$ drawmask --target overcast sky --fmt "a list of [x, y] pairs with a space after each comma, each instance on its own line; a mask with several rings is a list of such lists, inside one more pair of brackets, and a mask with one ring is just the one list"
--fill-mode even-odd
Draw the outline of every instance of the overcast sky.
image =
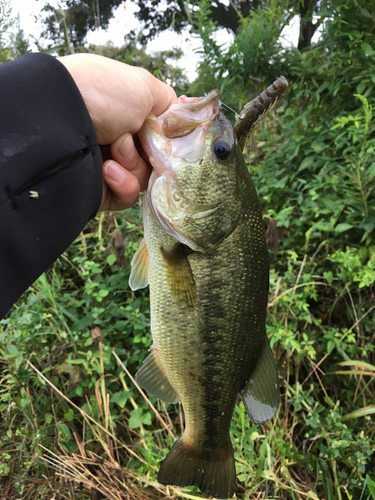
[[[128, 0], [120, 5], [115, 11], [115, 15], [110, 21], [107, 31], [101, 30], [89, 33], [87, 37], [87, 41], [96, 45], [105, 44], [109, 41], [114, 45], [120, 47], [125, 44], [126, 36], [132, 29], [140, 28], [140, 24], [133, 14], [138, 9], [134, 2]], [[171, 49], [171, 47], [182, 47], [184, 55], [179, 64], [185, 69], [186, 73], [190, 80], [194, 79], [197, 64], [199, 56], [193, 51], [200, 47], [200, 43], [197, 39], [187, 35], [178, 35], [172, 31], [167, 31], [162, 33], [154, 40], [148, 44], [147, 53]], [[60, 6], [58, 0], [11, 0], [13, 15], [19, 14], [21, 27], [24, 31], [26, 36], [33, 36], [38, 39], [43, 28], [41, 21], [41, 11], [44, 5], [48, 3], [56, 7]], [[297, 16], [292, 21], [290, 26], [285, 29], [283, 33], [285, 45], [297, 45], [298, 41], [299, 20]], [[230, 42], [231, 37], [226, 30], [221, 30], [220, 35], [220, 43]]]

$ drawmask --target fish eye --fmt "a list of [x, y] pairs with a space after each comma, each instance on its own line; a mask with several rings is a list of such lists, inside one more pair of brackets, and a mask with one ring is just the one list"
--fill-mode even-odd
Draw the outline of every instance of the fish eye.
[[227, 159], [231, 151], [231, 147], [228, 142], [227, 142], [223, 140], [219, 140], [213, 144], [213, 151], [216, 156], [219, 160], [223, 160]]

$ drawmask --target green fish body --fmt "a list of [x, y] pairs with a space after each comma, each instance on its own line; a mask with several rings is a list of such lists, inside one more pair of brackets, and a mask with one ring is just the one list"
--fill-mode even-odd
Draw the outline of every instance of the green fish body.
[[251, 419], [260, 423], [270, 419], [276, 410], [279, 398], [276, 366], [265, 332], [268, 286], [268, 255], [258, 197], [244, 161], [232, 126], [220, 111], [218, 93], [214, 91], [204, 98], [193, 99], [183, 98], [160, 118], [150, 117], [141, 131], [140, 138], [154, 168], [148, 191], [144, 198], [144, 239], [133, 259], [130, 286], [135, 289], [150, 285], [151, 328], [154, 347], [137, 374], [137, 381], [143, 388], [168, 403], [181, 400], [185, 415], [186, 426], [182, 436], [178, 439], [162, 464], [158, 476], [159, 483], [183, 486], [196, 485], [206, 494], [219, 498], [231, 498], [235, 492], [236, 478], [234, 455], [229, 433], [232, 416], [239, 392]]

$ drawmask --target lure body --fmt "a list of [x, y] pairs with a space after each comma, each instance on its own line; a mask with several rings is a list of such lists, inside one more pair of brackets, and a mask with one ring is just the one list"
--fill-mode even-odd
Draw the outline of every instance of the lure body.
[[236, 119], [236, 122], [234, 127], [240, 148], [243, 149], [249, 138], [257, 123], [259, 123], [274, 106], [276, 102], [288, 87], [288, 83], [285, 77], [280, 76], [275, 82], [266, 89], [258, 96], [245, 105], [243, 109]]

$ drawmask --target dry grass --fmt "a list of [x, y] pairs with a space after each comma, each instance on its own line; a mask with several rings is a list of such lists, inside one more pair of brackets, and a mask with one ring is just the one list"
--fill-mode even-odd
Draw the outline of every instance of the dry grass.
[[131, 471], [122, 467], [89, 451], [84, 457], [80, 454], [75, 454], [69, 455], [65, 453], [53, 454], [46, 449], [43, 458], [50, 466], [56, 470], [57, 475], [69, 481], [73, 481], [90, 491], [95, 499], [118, 500], [151, 500], [185, 498], [198, 500], [200, 498], [174, 487], [166, 487], [146, 477], [138, 475], [135, 471]]
[[[104, 425], [94, 419], [71, 401], [35, 367], [29, 362], [30, 367], [46, 382], [51, 386], [56, 393], [81, 413], [86, 425], [90, 427], [95, 440], [101, 447], [107, 460], [85, 448], [89, 443], [82, 442], [74, 432], [75, 441], [80, 452], [68, 455], [62, 447], [60, 452], [55, 453], [42, 446], [44, 452], [41, 458], [45, 465], [56, 472], [56, 476], [61, 478], [60, 488], [67, 491], [60, 497], [42, 496], [43, 500], [49, 498], [68, 498], [72, 500], [91, 498], [95, 500], [103, 499], [110, 500], [148, 500], [184, 498], [198, 500], [203, 498], [195, 496], [176, 487], [164, 486], [146, 476], [139, 474], [120, 465], [119, 455], [124, 451], [129, 458], [134, 458], [151, 468], [157, 470], [155, 466], [149, 464], [131, 448], [119, 439], [109, 430], [111, 426], [111, 417], [109, 413], [109, 405], [105, 402], [109, 399], [98, 390], [96, 394]], [[152, 404], [118, 357], [116, 353], [113, 354], [127, 375], [137, 387], [154, 413], [165, 434], [177, 439], [173, 431], [173, 425], [167, 413], [163, 416]], [[139, 444], [148, 447], [140, 435]], [[47, 489], [52, 492], [56, 484]], [[9, 497], [5, 500], [12, 500], [18, 497]], [[105, 376], [103, 367], [102, 377], [104, 381]], [[86, 495], [85, 490], [92, 496], [81, 496]]]
[[[85, 423], [91, 430], [98, 448], [103, 450], [102, 457], [87, 449], [92, 446], [92, 441], [86, 443], [74, 434], [79, 453], [67, 454], [63, 448], [55, 453], [43, 447], [44, 452], [41, 458], [50, 470], [55, 470], [55, 478], [50, 479], [50, 487], [44, 495], [40, 497], [41, 500], [54, 499], [84, 500], [88, 499], [99, 500], [153, 500], [185, 498], [195, 500], [206, 498], [203, 494], [196, 496], [190, 492], [177, 487], [161, 485], [151, 478], [151, 473], [156, 467], [148, 463], [131, 448], [116, 437], [110, 430], [111, 417], [108, 413], [110, 406], [104, 402], [108, 399], [99, 389], [96, 394], [104, 426], [95, 420], [72, 402], [29, 362], [32, 369], [62, 397], [81, 413]], [[246, 500], [275, 498], [273, 492], [278, 491], [277, 498], [284, 500], [294, 499], [299, 500], [311, 499], [318, 500], [316, 494], [312, 492], [312, 482], [304, 468], [293, 468], [293, 464], [279, 464], [274, 465], [274, 471], [268, 471], [264, 488], [259, 488], [259, 484], [249, 491], [244, 484], [238, 483], [238, 497]], [[116, 354], [114, 354], [119, 364], [124, 370], [127, 376], [137, 387], [156, 416], [165, 436], [169, 435], [176, 438], [173, 425], [167, 413], [161, 414], [151, 403]], [[150, 473], [145, 475], [121, 465], [131, 458], [135, 458], [140, 462], [147, 465]], [[147, 450], [147, 445], [142, 436], [141, 428], [138, 443]], [[56, 496], [54, 488], [59, 480], [60, 496]], [[18, 497], [9, 496], [5, 500], [14, 500]], [[272, 429], [267, 430], [272, 436]], [[260, 438], [266, 438], [263, 434]], [[103, 370], [103, 380], [105, 375]]]

